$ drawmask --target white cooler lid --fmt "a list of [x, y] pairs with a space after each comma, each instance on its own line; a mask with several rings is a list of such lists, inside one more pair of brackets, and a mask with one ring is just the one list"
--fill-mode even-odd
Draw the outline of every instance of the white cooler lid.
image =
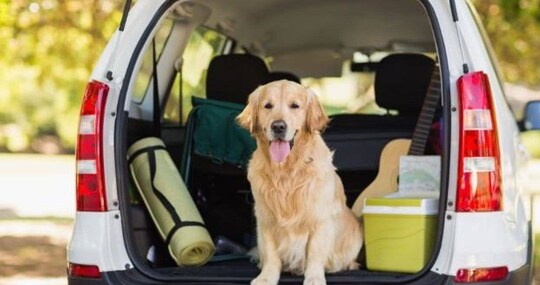
[[413, 215], [434, 215], [438, 213], [439, 199], [436, 197], [412, 197], [409, 195], [402, 195], [398, 193], [396, 193], [380, 198], [366, 198], [363, 211], [364, 214], [390, 214]]

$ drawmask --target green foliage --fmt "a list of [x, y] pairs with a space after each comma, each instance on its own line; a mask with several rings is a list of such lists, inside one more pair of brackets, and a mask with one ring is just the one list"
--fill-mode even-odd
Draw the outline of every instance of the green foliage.
[[[473, 3], [478, 11], [492, 44], [494, 50], [499, 62], [506, 81], [519, 84], [527, 85], [536, 89], [540, 88], [540, 70], [539, 66], [540, 60], [540, 29], [540, 0], [474, 0]], [[532, 157], [540, 158], [540, 147], [537, 142], [540, 141], [540, 131], [529, 131], [521, 134], [522, 142], [529, 151]]]
[[[536, 245], [540, 244], [540, 234], [536, 233], [534, 235], [534, 243], [535, 245], [533, 255], [534, 253], [534, 262], [535, 266], [539, 266], [540, 262], [540, 247]], [[536, 267], [535, 271], [537, 275], [538, 273], [538, 267]], [[536, 209], [535, 209], [536, 211], [538, 210]]]
[[540, 29], [540, 0], [474, 0], [473, 3], [477, 9], [491, 41], [506, 80], [510, 82], [529, 85], [538, 88], [540, 83], [540, 70], [539, 66], [540, 60]]
[[537, 142], [540, 142], [540, 131], [536, 130], [534, 131], [528, 131], [521, 133], [521, 137], [523, 144], [528, 150], [531, 156], [535, 158], [540, 158], [540, 144]]
[[[0, 150], [19, 151], [40, 150], [31, 143], [46, 137], [58, 138], [63, 148], [72, 150], [75, 143], [79, 106], [86, 82], [95, 63], [107, 41], [117, 28], [121, 15], [123, 0], [0, 0]], [[500, 62], [505, 76], [508, 81], [538, 86], [540, 82], [540, 36], [540, 0], [474, 0], [473, 2], [480, 14]], [[205, 94], [197, 89], [200, 84], [196, 84], [185, 89], [183, 94]], [[208, 42], [214, 42], [210, 34], [202, 35]]]
[[39, 1], [17, 0], [0, 0], [0, 77], [0, 147], [12, 151], [28, 150], [32, 141], [39, 137], [48, 136], [58, 137], [65, 148], [72, 149], [75, 143], [77, 124], [77, 116], [81, 98], [92, 68], [108, 39], [116, 29], [120, 20], [122, 0], [47, 0]]

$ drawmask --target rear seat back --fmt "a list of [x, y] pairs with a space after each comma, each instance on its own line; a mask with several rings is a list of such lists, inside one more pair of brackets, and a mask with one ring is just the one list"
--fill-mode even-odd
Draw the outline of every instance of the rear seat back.
[[282, 80], [287, 80], [295, 82], [301, 84], [301, 79], [296, 75], [292, 73], [283, 71], [274, 71], [269, 73], [267, 81], [268, 83], [270, 82]]
[[399, 115], [374, 115], [350, 114], [333, 116], [328, 128], [324, 135], [325, 140], [331, 149], [337, 150], [334, 157], [334, 163], [339, 170], [345, 171], [373, 170], [378, 168], [380, 154], [383, 148], [389, 141], [399, 138], [411, 138], [435, 65], [434, 61], [429, 57], [419, 54], [394, 54], [386, 57], [379, 63], [375, 77], [375, 91], [376, 103], [381, 107], [391, 110], [397, 110]]
[[391, 110], [397, 110], [399, 113], [398, 117], [408, 116], [412, 116], [416, 117], [419, 113], [434, 69], [435, 63], [431, 58], [421, 54], [393, 54], [382, 59], [377, 68], [374, 87], [375, 89], [375, 98], [376, 102], [380, 107]]
[[209, 99], [224, 101], [241, 104], [246, 104], [248, 95], [255, 90], [258, 86], [266, 83], [269, 73], [267, 66], [261, 58], [248, 54], [230, 54], [217, 56], [211, 60], [208, 68], [206, 86], [206, 97]]

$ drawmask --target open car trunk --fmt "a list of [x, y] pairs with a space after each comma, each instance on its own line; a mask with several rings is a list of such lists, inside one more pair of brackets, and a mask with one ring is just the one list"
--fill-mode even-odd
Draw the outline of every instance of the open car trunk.
[[[119, 116], [119, 125], [125, 131], [118, 137], [120, 150], [117, 159], [123, 179], [119, 179], [120, 202], [122, 206], [125, 238], [135, 268], [150, 279], [171, 282], [186, 280], [206, 282], [225, 281], [246, 283], [261, 272], [244, 252], [256, 245], [256, 221], [253, 214], [253, 200], [246, 176], [245, 153], [240, 161], [223, 159], [197, 148], [196, 130], [190, 129], [191, 124], [199, 126], [212, 123], [197, 116], [195, 110], [201, 110], [197, 97], [230, 103], [240, 109], [247, 98], [246, 92], [261, 84], [253, 73], [242, 75], [243, 70], [212, 72], [207, 61], [198, 75], [190, 75], [193, 60], [189, 57], [201, 57], [195, 51], [203, 49], [202, 40], [212, 47], [209, 60], [219, 55], [246, 53], [264, 59], [272, 71], [284, 71], [315, 91], [333, 119], [322, 136], [330, 149], [335, 150], [334, 163], [344, 184], [348, 206], [352, 207], [356, 199], [376, 179], [398, 179], [380, 164], [389, 164], [381, 155], [383, 147], [395, 139], [412, 139], [426, 94], [434, 78], [443, 78], [437, 89], [444, 97], [448, 89], [445, 85], [446, 61], [436, 21], [428, 1], [341, 1], [337, 2], [315, 1], [308, 7], [286, 1], [269, 1], [255, 5], [240, 2], [192, 1], [193, 5], [212, 12], [201, 19], [193, 19], [197, 24], [188, 28], [184, 25], [190, 18], [182, 18], [173, 12], [156, 32], [155, 44], [139, 54], [144, 60], [135, 78], [144, 83], [140, 89], [134, 88], [133, 94], [120, 94], [132, 100], [129, 117]], [[133, 180], [126, 157], [127, 149], [141, 139], [157, 136], [161, 138], [191, 196], [218, 251], [209, 262], [197, 267], [180, 267], [176, 265]], [[367, 268], [364, 248], [360, 255], [361, 269], [327, 275], [327, 282], [407, 283], [422, 275], [428, 275], [439, 249], [444, 221], [441, 216], [446, 200], [446, 169], [449, 128], [440, 127], [449, 117], [449, 108], [438, 103], [429, 124], [431, 129], [426, 148], [421, 155], [438, 155], [441, 161], [438, 220], [424, 268], [415, 273], [371, 270]], [[353, 108], [346, 103], [349, 99], [333, 94], [342, 91], [358, 92], [360, 82], [373, 91], [353, 94], [362, 107]], [[217, 95], [211, 92], [215, 87], [234, 80], [244, 97], [237, 100], [230, 89]], [[283, 272], [279, 283], [300, 283], [302, 277]], [[419, 56], [432, 60], [432, 72], [426, 73], [415, 58]], [[222, 14], [238, 21], [235, 28], [227, 29], [225, 21], [220, 21]], [[253, 22], [244, 19], [245, 13], [261, 18]], [[348, 90], [339, 87], [353, 79], [355, 83]], [[391, 57], [397, 58], [393, 64], [378, 64]], [[160, 112], [159, 131], [155, 122], [154, 112]], [[180, 37], [183, 31], [190, 31], [189, 41]], [[176, 68], [177, 58], [183, 58], [184, 67]], [[219, 142], [232, 139], [210, 135]], [[157, 98], [162, 100], [158, 107], [151, 102]], [[201, 133], [214, 134], [211, 127]], [[154, 82], [156, 71], [159, 75], [156, 87]], [[212, 36], [214, 29], [224, 33]], [[153, 47], [158, 54], [152, 57]], [[325, 24], [316, 20], [325, 18]], [[173, 50], [181, 50], [174, 56]], [[265, 41], [265, 37], [275, 37]]]

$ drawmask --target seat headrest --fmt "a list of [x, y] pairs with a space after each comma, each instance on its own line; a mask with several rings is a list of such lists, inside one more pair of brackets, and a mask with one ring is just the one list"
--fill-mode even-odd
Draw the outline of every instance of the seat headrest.
[[375, 99], [377, 104], [385, 109], [398, 110], [400, 115], [407, 114], [416, 114], [420, 111], [430, 82], [431, 76], [435, 66], [434, 60], [422, 54], [392, 54], [382, 59], [378, 64], [375, 76]]
[[279, 71], [272, 71], [274, 72], [270, 72], [269, 75], [267, 82], [269, 83], [270, 82], [282, 80], [287, 80], [295, 82], [301, 84], [301, 81], [299, 77], [289, 72]]
[[211, 60], [207, 71], [206, 92], [207, 98], [217, 100], [232, 102], [242, 104], [246, 104], [248, 95], [256, 89], [260, 85], [265, 84], [268, 77], [269, 70], [263, 60], [253, 55], [247, 54], [231, 54], [217, 56]]

